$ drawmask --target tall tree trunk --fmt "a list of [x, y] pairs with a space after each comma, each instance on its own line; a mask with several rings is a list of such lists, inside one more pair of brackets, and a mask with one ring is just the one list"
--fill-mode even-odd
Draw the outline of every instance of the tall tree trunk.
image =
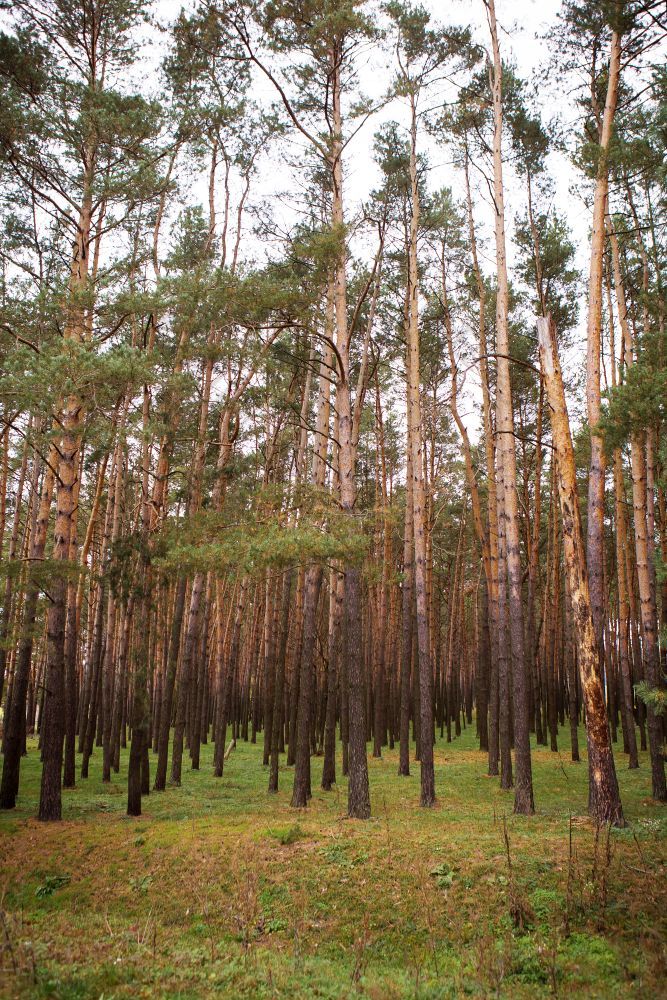
[[174, 785], [180, 785], [184, 737], [188, 699], [190, 693], [196, 648], [198, 638], [201, 606], [206, 576], [204, 572], [198, 570], [191, 589], [188, 622], [183, 644], [176, 713], [172, 746], [172, 765], [170, 782]]
[[[628, 532], [625, 505], [625, 487], [621, 449], [615, 448], [613, 455], [615, 520], [616, 567], [618, 603], [618, 642], [621, 697], [621, 714], [625, 749], [629, 757], [629, 769], [635, 769], [639, 767], [638, 758], [633, 703], [632, 679], [630, 657], [630, 611], [628, 595], [627, 566], [625, 552], [628, 542]], [[611, 298], [611, 290], [608, 286], [608, 293], [612, 387], [617, 387], [617, 369], [615, 352], [613, 312]], [[624, 353], [624, 345], [622, 341], [621, 346], [621, 359]]]
[[509, 296], [506, 256], [504, 198], [502, 163], [502, 69], [494, 0], [488, 0], [487, 8], [493, 48], [493, 72], [490, 71], [493, 98], [494, 124], [493, 150], [496, 260], [498, 284], [496, 306], [497, 378], [496, 415], [497, 459], [499, 486], [499, 518], [504, 521], [508, 591], [509, 631], [511, 636], [515, 758], [516, 770], [514, 812], [531, 815], [534, 811], [530, 742], [529, 693], [525, 652], [520, 549], [520, 535], [513, 411], [509, 359], [510, 350], [508, 320]]
[[[291, 803], [295, 807], [305, 807], [311, 795], [310, 755], [311, 728], [314, 716], [313, 692], [315, 668], [315, 651], [317, 631], [317, 616], [323, 573], [321, 563], [307, 567], [304, 584], [303, 619], [303, 636], [301, 650], [296, 739], [296, 751], [293, 793]], [[311, 478], [314, 489], [319, 492], [324, 488], [326, 477], [326, 459], [329, 436], [330, 412], [330, 374], [333, 355], [329, 343], [334, 323], [334, 292], [331, 286], [327, 294], [326, 327], [327, 344], [320, 367]], [[309, 381], [306, 386], [306, 396], [310, 385]]]
[[[333, 137], [331, 154], [332, 190], [332, 226], [342, 244], [335, 267], [334, 294], [336, 346], [339, 364], [336, 398], [339, 426], [339, 464], [341, 508], [349, 518], [353, 531], [356, 496], [354, 432], [350, 391], [350, 371], [347, 310], [345, 247], [343, 242], [344, 226], [342, 156], [341, 72], [342, 42], [337, 41], [331, 51]], [[370, 798], [366, 746], [361, 622], [360, 568], [354, 563], [348, 562], [345, 569], [346, 660], [347, 670], [349, 771], [348, 794], [348, 811], [351, 818], [370, 818]]]
[[415, 97], [411, 94], [411, 132], [410, 157], [411, 215], [408, 254], [409, 293], [408, 300], [407, 355], [407, 397], [408, 443], [412, 459], [412, 486], [414, 541], [414, 583], [416, 603], [420, 690], [421, 776], [421, 806], [431, 807], [435, 801], [435, 787], [433, 745], [433, 697], [427, 593], [426, 566], [427, 562], [426, 541], [426, 498], [423, 463], [423, 446], [420, 388], [419, 329], [419, 295], [417, 245], [420, 212], [416, 145], [417, 123]]
[[621, 38], [615, 30], [612, 34], [606, 98], [599, 139], [600, 146], [594, 198], [588, 291], [586, 395], [588, 420], [591, 438], [591, 452], [589, 470], [587, 515], [587, 563], [589, 576], [591, 604], [596, 637], [601, 650], [603, 646], [604, 590], [603, 568], [605, 457], [603, 439], [599, 429], [601, 393], [600, 376], [603, 269], [605, 231], [605, 215], [607, 199], [609, 170], [608, 157], [617, 103], [620, 72]]
[[411, 671], [413, 640], [414, 570], [414, 517], [412, 459], [412, 451], [408, 447], [406, 461], [405, 512], [403, 551], [403, 577], [401, 591], [401, 640], [400, 663], [400, 710], [399, 731], [400, 749], [398, 774], [404, 776], [410, 776], [410, 714], [411, 692]]
[[158, 748], [158, 757], [153, 788], [157, 791], [164, 791], [166, 787], [166, 780], [168, 760], [169, 737], [170, 733], [175, 682], [181, 643], [181, 628], [184, 615], [187, 581], [186, 576], [182, 575], [177, 578], [175, 600], [171, 624], [167, 665], [163, 685]]
[[[647, 517], [647, 458], [646, 433], [633, 429], [630, 440], [636, 569], [639, 595], [639, 607], [643, 642], [642, 647], [644, 669], [647, 682], [656, 689], [661, 683], [657, 618], [657, 609], [652, 548], [653, 541]], [[652, 778], [652, 795], [658, 801], [667, 801], [667, 786], [664, 766], [662, 720], [655, 712], [654, 707], [649, 706], [647, 712], [648, 731]], [[618, 314], [623, 338], [623, 353], [626, 371], [633, 365], [633, 335], [628, 319], [628, 312], [617, 237], [612, 230], [610, 238]]]
[[336, 781], [336, 722], [339, 666], [341, 658], [341, 623], [343, 603], [343, 593], [344, 577], [334, 566], [330, 571], [329, 580], [328, 665], [327, 684], [327, 699], [324, 744], [324, 758], [321, 785], [324, 790], [329, 790]]
[[489, 594], [490, 668], [489, 685], [489, 775], [497, 776], [500, 753], [499, 732], [499, 659], [500, 655], [498, 590], [499, 568], [498, 509], [495, 467], [495, 454], [496, 448], [491, 403], [486, 326], [486, 290], [478, 258], [469, 174], [469, 155], [466, 141], [464, 152], [464, 170], [469, 233], [473, 268], [477, 287], [479, 306], [479, 337], [480, 371], [482, 393], [484, 438], [487, 479], [487, 508], [489, 551], [492, 584]]
[[281, 737], [283, 726], [286, 654], [288, 641], [290, 606], [290, 601], [293, 589], [293, 582], [294, 570], [289, 570], [283, 575], [280, 611], [280, 625], [277, 639], [275, 688], [272, 721], [270, 769], [268, 792], [277, 792], [278, 786], [279, 755], [281, 748]]
[[[68, 589], [67, 576], [59, 572], [50, 587], [50, 602], [47, 615], [47, 630], [48, 646], [45, 688], [45, 709], [46, 723], [42, 736], [42, 772], [38, 818], [45, 821], [62, 819], [61, 782], [65, 713], [65, 634]], [[53, 559], [56, 564], [69, 560], [73, 533], [79, 464], [79, 453], [84, 413], [84, 402], [74, 391], [64, 399], [59, 407], [58, 422], [61, 434], [58, 449]], [[69, 284], [66, 320], [64, 326], [64, 340], [78, 345], [84, 341], [86, 332], [83, 298], [88, 283], [95, 151], [88, 145], [85, 152], [83, 196], [77, 227]]]
[[614, 761], [604, 697], [602, 677], [602, 661], [593, 623], [585, 552], [578, 500], [574, 454], [560, 366], [557, 353], [555, 330], [551, 317], [537, 320], [540, 357], [550, 407], [553, 444], [558, 463], [558, 488], [561, 511], [565, 565], [574, 625], [586, 721], [589, 755], [589, 811], [596, 822], [624, 826], [624, 820]]

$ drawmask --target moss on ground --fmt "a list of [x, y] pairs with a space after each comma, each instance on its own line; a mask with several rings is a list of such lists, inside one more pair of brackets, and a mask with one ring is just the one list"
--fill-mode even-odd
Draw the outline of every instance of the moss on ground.
[[[319, 789], [322, 759], [313, 759], [313, 799], [307, 811], [290, 809], [291, 769], [281, 768], [279, 794], [268, 796], [260, 746], [239, 743], [220, 780], [212, 776], [212, 746], [203, 747], [200, 772], [184, 770], [183, 786], [149, 795], [140, 820], [125, 817], [126, 751], [122, 753], [120, 773], [106, 786], [100, 781], [100, 751], [91, 759], [91, 778], [64, 793], [64, 822], [46, 826], [35, 821], [41, 764], [34, 743], [23, 763], [19, 808], [0, 815], [0, 996], [70, 1000], [137, 997], [192, 998], [417, 998], [574, 996], [659, 998], [667, 993], [665, 926], [667, 910], [666, 850], [667, 810], [650, 801], [650, 769], [644, 753], [639, 771], [630, 772], [619, 754], [619, 779], [629, 829], [595, 831], [586, 815], [586, 763], [572, 764], [564, 733], [560, 755], [534, 748], [535, 817], [512, 816], [513, 797], [485, 775], [485, 762], [470, 728], [451, 745], [438, 740], [435, 756], [438, 803], [432, 811], [419, 809], [419, 765], [409, 779], [397, 777], [398, 751], [384, 751], [382, 760], [369, 759], [373, 819], [366, 823], [345, 819], [346, 781], [327, 794]], [[508, 868], [502, 824], [507, 824], [512, 866]]]

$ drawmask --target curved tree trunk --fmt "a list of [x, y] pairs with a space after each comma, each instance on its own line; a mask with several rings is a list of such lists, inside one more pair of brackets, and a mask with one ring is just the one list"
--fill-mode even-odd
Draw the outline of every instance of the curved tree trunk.
[[562, 519], [563, 545], [577, 648], [589, 750], [589, 811], [596, 822], [625, 826], [614, 761], [603, 689], [600, 649], [594, 629], [585, 552], [578, 500], [575, 462], [560, 365], [558, 360], [555, 330], [549, 316], [537, 320], [541, 364], [550, 406], [553, 443], [558, 463], [557, 480]]

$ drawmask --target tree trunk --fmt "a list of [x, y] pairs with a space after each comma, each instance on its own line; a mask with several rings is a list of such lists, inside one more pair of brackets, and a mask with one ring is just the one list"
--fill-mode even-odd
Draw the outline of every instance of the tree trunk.
[[510, 348], [508, 322], [509, 296], [505, 239], [504, 196], [502, 165], [502, 67], [495, 14], [494, 0], [488, 0], [488, 11], [493, 49], [493, 71], [490, 75], [493, 95], [494, 125], [493, 149], [496, 257], [498, 284], [496, 307], [497, 378], [496, 413], [497, 459], [499, 486], [499, 520], [504, 521], [500, 528], [505, 537], [508, 590], [509, 630], [511, 640], [513, 697], [514, 716], [513, 721], [516, 773], [514, 811], [520, 814], [532, 814], [534, 810], [528, 705], [529, 692], [525, 652], [520, 549], [520, 535], [513, 411], [509, 361]]
[[427, 807], [435, 803], [435, 788], [433, 746], [433, 702], [427, 594], [426, 563], [426, 499], [424, 477], [420, 388], [418, 276], [417, 245], [420, 212], [416, 144], [417, 124], [415, 98], [411, 94], [411, 149], [410, 154], [411, 214], [408, 254], [409, 287], [408, 302], [407, 357], [406, 363], [408, 440], [412, 461], [412, 483], [414, 550], [414, 583], [416, 603], [418, 656], [420, 686], [421, 780], [421, 805]]
[[591, 437], [591, 451], [589, 471], [587, 517], [587, 563], [589, 576], [591, 604], [596, 638], [601, 651], [603, 647], [604, 591], [603, 560], [604, 542], [604, 505], [605, 459], [603, 438], [598, 429], [601, 396], [600, 373], [603, 268], [605, 231], [605, 216], [608, 188], [608, 157], [618, 96], [621, 53], [621, 38], [615, 30], [612, 35], [606, 98], [603, 118], [600, 131], [600, 145], [593, 210], [588, 297], [587, 346], [587, 377], [586, 382], [587, 414]]
[[545, 380], [550, 408], [553, 443], [558, 463], [558, 488], [561, 511], [564, 554], [575, 633], [589, 748], [589, 811], [596, 822], [623, 826], [625, 822], [619, 792], [604, 698], [600, 649], [595, 633], [589, 590], [587, 569], [577, 490], [575, 462], [561, 371], [557, 353], [555, 330], [550, 316], [537, 321], [541, 366]]
[[[361, 633], [360, 572], [356, 565], [348, 563], [345, 568], [344, 601], [346, 621], [346, 646], [349, 746], [348, 810], [350, 817], [364, 819], [370, 817], [370, 797], [367, 766]], [[339, 464], [341, 509], [347, 514], [354, 532], [354, 508], [356, 500], [354, 430], [351, 410], [345, 248], [342, 244], [335, 268], [334, 295], [336, 344], [340, 369], [338, 373], [336, 396], [339, 425]], [[341, 104], [341, 56], [340, 43], [336, 43], [331, 52], [332, 83], [333, 138], [331, 155], [332, 190], [332, 222], [334, 230], [342, 241], [344, 231], [342, 154], [343, 150]]]

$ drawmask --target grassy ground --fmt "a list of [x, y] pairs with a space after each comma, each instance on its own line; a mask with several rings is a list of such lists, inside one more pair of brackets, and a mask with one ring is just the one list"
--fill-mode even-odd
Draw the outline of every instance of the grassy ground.
[[[373, 819], [365, 823], [345, 819], [346, 786], [326, 795], [318, 789], [322, 760], [314, 760], [312, 806], [301, 812], [290, 809], [291, 773], [282, 769], [279, 795], [268, 797], [260, 747], [239, 743], [221, 781], [212, 778], [211, 747], [204, 748], [201, 772], [184, 771], [184, 786], [149, 796], [140, 820], [125, 817], [126, 752], [111, 786], [101, 784], [99, 750], [91, 762], [92, 778], [64, 794], [64, 823], [44, 826], [35, 820], [40, 768], [34, 745], [23, 764], [20, 808], [0, 819], [0, 995], [10, 997], [101, 998], [300, 997], [437, 998], [460, 997], [664, 997], [667, 993], [665, 922], [667, 911], [667, 810], [652, 803], [646, 754], [639, 771], [629, 772], [619, 756], [619, 775], [628, 830], [596, 832], [586, 817], [586, 764], [571, 764], [565, 738], [559, 755], [537, 749], [533, 756], [537, 816], [512, 817], [512, 797], [485, 775], [485, 762], [469, 729], [457, 742], [436, 746], [437, 808], [420, 811], [418, 765], [409, 779], [397, 778], [397, 751], [386, 751], [382, 760], [369, 760]], [[503, 830], [506, 815], [510, 865]]]

